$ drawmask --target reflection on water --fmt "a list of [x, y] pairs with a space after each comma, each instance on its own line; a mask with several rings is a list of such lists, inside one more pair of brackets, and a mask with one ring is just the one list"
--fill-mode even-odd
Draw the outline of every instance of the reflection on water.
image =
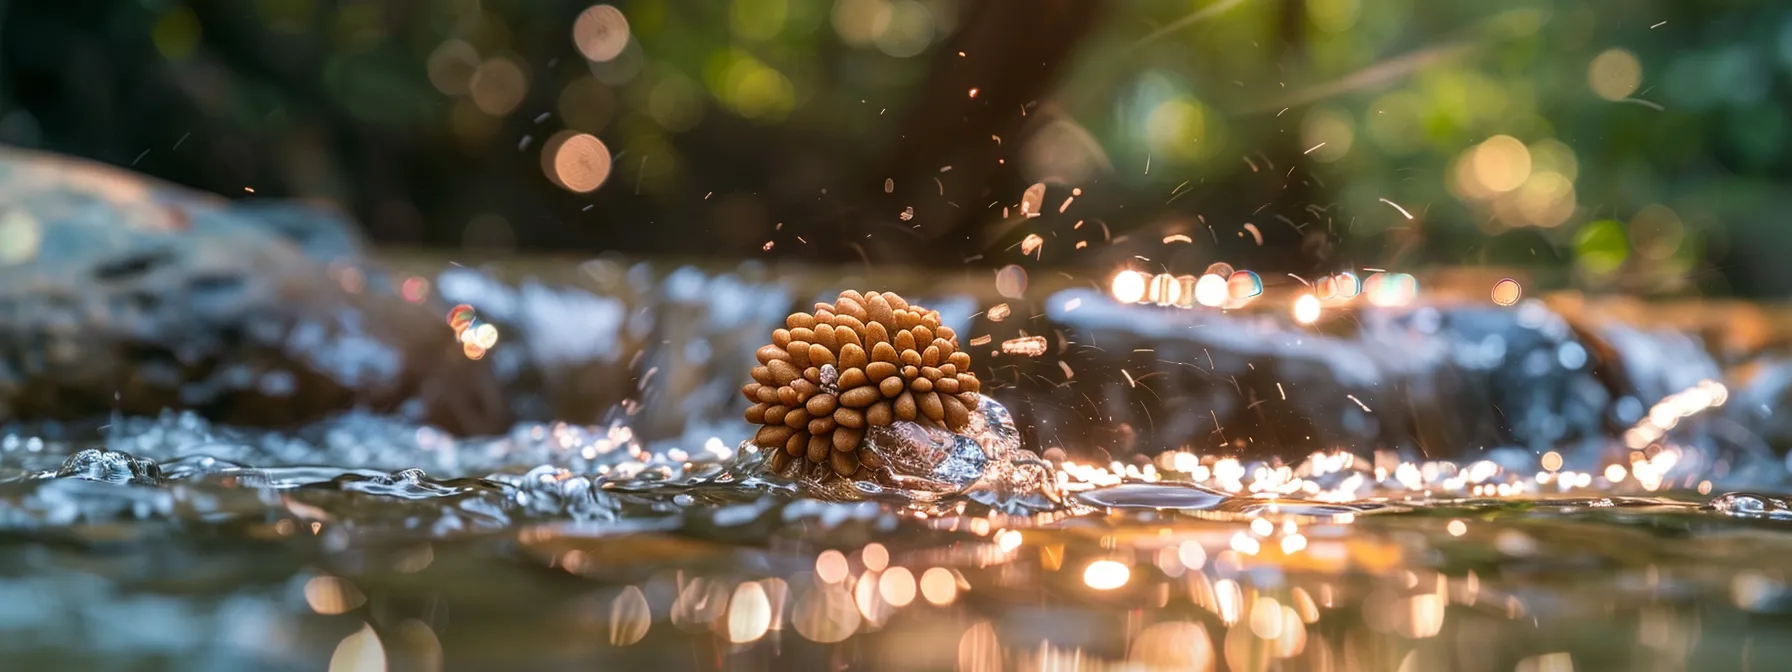
[[[1142, 464], [1056, 464], [1056, 482], [1075, 497], [1058, 510], [1020, 515], [968, 501], [832, 504], [791, 495], [775, 483], [717, 478], [734, 467], [731, 451], [704, 451], [673, 464], [626, 446], [613, 432], [541, 426], [457, 449], [494, 461], [543, 457], [532, 436], [557, 436], [557, 461], [592, 459], [582, 470], [502, 467], [484, 478], [437, 480], [417, 470], [246, 466], [268, 455], [254, 436], [227, 439], [191, 416], [129, 422], [139, 455], [53, 442], [9, 442], [8, 465], [60, 463], [0, 484], [0, 509], [7, 533], [42, 540], [0, 550], [0, 627], [36, 638], [35, 655], [58, 661], [113, 622], [154, 614], [159, 625], [112, 636], [113, 656], [153, 649], [226, 661], [349, 670], [434, 669], [507, 665], [806, 669], [847, 665], [875, 669], [1484, 670], [1729, 668], [1779, 650], [1762, 617], [1792, 612], [1792, 538], [1749, 521], [1787, 517], [1784, 500], [1735, 492], [1708, 500], [1683, 497], [1681, 464], [1644, 453], [1619, 480], [1562, 469], [1574, 456], [1553, 455], [1521, 469], [1491, 461], [1402, 463], [1388, 456], [1316, 455], [1293, 465], [1171, 451]], [[1710, 385], [1657, 418], [1690, 419], [1722, 397]], [[393, 428], [369, 418], [349, 418], [331, 430], [377, 437]], [[1622, 495], [1656, 489], [1666, 497]]]

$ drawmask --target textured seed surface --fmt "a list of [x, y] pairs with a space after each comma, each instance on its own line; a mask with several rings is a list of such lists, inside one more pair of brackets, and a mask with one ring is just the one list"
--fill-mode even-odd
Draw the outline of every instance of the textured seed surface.
[[845, 291], [830, 303], [815, 304], [813, 313], [794, 313], [771, 336], [770, 343], [754, 351], [757, 362], [741, 392], [749, 404], [744, 417], [758, 426], [754, 443], [773, 451], [771, 466], [781, 472], [794, 461], [825, 468], [844, 478], [871, 478], [885, 465], [873, 454], [859, 447], [867, 429], [901, 420], [935, 424], [956, 432], [967, 424], [981, 385], [970, 369], [970, 355], [960, 349], [953, 331], [941, 325], [938, 312], [910, 303], [894, 293]]

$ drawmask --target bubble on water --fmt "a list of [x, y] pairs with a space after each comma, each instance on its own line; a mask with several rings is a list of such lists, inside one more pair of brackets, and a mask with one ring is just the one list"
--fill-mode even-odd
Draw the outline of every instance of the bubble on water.
[[999, 294], [1004, 297], [1012, 299], [1023, 299], [1028, 283], [1028, 275], [1025, 269], [1017, 265], [1010, 264], [999, 270], [996, 276], [996, 287]]
[[910, 221], [914, 218], [915, 212], [913, 206], [907, 206], [899, 215], [899, 219], [902, 221]]
[[1510, 278], [1504, 278], [1495, 283], [1492, 292], [1492, 301], [1501, 306], [1511, 306], [1516, 304], [1522, 296], [1522, 287], [1518, 281]]
[[1250, 299], [1260, 296], [1264, 290], [1261, 278], [1254, 272], [1247, 270], [1239, 270], [1231, 274], [1227, 281], [1227, 291], [1230, 298], [1235, 301]]

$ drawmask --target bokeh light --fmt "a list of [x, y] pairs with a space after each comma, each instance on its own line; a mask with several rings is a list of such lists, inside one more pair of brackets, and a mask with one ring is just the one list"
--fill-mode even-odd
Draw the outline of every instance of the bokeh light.
[[1531, 173], [1531, 157], [1528, 149], [1523, 143], [1508, 135], [1496, 135], [1480, 144], [1474, 151], [1472, 162], [1473, 170], [1481, 188], [1494, 192], [1509, 192], [1525, 184]]
[[602, 186], [610, 174], [612, 157], [604, 143], [590, 134], [564, 131], [550, 138], [542, 147], [542, 161], [544, 174], [558, 186], [576, 193], [589, 193]]
[[1144, 298], [1147, 288], [1147, 280], [1144, 274], [1131, 270], [1123, 270], [1115, 275], [1110, 284], [1110, 291], [1113, 297], [1122, 303], [1137, 303]]
[[1229, 298], [1233, 301], [1241, 301], [1250, 299], [1260, 296], [1264, 290], [1262, 279], [1255, 272], [1247, 270], [1240, 270], [1232, 273], [1227, 280], [1227, 290]]
[[1226, 278], [1217, 274], [1209, 273], [1201, 276], [1195, 286], [1195, 301], [1201, 305], [1209, 307], [1219, 307], [1225, 304], [1230, 297], [1230, 284]]
[[1294, 302], [1292, 308], [1292, 314], [1295, 320], [1302, 324], [1310, 324], [1316, 322], [1321, 314], [1321, 302], [1317, 297], [1311, 294], [1301, 294]]
[[1091, 563], [1086, 567], [1083, 576], [1083, 581], [1088, 587], [1098, 590], [1114, 590], [1126, 585], [1130, 577], [1130, 568], [1119, 562], [1111, 560], [1100, 560]]
[[615, 58], [624, 50], [630, 39], [628, 20], [618, 8], [605, 4], [598, 4], [585, 9], [575, 20], [573, 28], [573, 42], [585, 59], [596, 62], [605, 62]]
[[1025, 269], [1017, 265], [1011, 264], [999, 269], [996, 275], [996, 289], [1001, 296], [1011, 299], [1020, 299], [1024, 298], [1028, 283], [1028, 275]]
[[482, 62], [478, 51], [467, 42], [456, 39], [449, 39], [439, 44], [431, 53], [426, 62], [426, 73], [432, 85], [441, 93], [452, 96], [468, 95], [472, 77]]
[[510, 114], [520, 105], [528, 91], [528, 80], [523, 68], [515, 61], [507, 57], [495, 57], [484, 62], [475, 70], [469, 82], [469, 94], [478, 109], [492, 116], [504, 116]]
[[1642, 78], [1642, 67], [1636, 56], [1628, 50], [1620, 48], [1613, 48], [1600, 53], [1589, 63], [1587, 75], [1588, 84], [1597, 95], [1607, 100], [1615, 101], [1627, 98], [1639, 88]]
[[1632, 244], [1638, 255], [1644, 258], [1657, 261], [1667, 260], [1679, 251], [1686, 236], [1685, 227], [1676, 211], [1660, 204], [1648, 204], [1631, 217], [1629, 229]]
[[1505, 278], [1496, 282], [1492, 290], [1492, 301], [1501, 306], [1511, 306], [1516, 304], [1522, 296], [1522, 287], [1519, 282], [1511, 278]]

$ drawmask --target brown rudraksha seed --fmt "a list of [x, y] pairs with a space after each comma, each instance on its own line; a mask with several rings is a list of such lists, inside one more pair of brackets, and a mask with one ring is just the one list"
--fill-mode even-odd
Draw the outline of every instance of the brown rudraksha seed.
[[762, 425], [753, 441], [772, 451], [772, 468], [781, 472], [795, 459], [828, 466], [840, 476], [870, 480], [882, 466], [875, 454], [859, 447], [867, 429], [901, 420], [936, 424], [954, 432], [963, 428], [979, 405], [980, 382], [970, 370], [970, 355], [960, 350], [953, 329], [941, 325], [938, 312], [912, 305], [894, 293], [862, 293], [848, 290], [832, 304], [816, 303], [814, 313], [797, 313], [787, 317], [787, 328], [774, 330], [771, 343], [756, 351], [758, 362], [742, 392], [753, 405], [745, 413], [747, 421]]

